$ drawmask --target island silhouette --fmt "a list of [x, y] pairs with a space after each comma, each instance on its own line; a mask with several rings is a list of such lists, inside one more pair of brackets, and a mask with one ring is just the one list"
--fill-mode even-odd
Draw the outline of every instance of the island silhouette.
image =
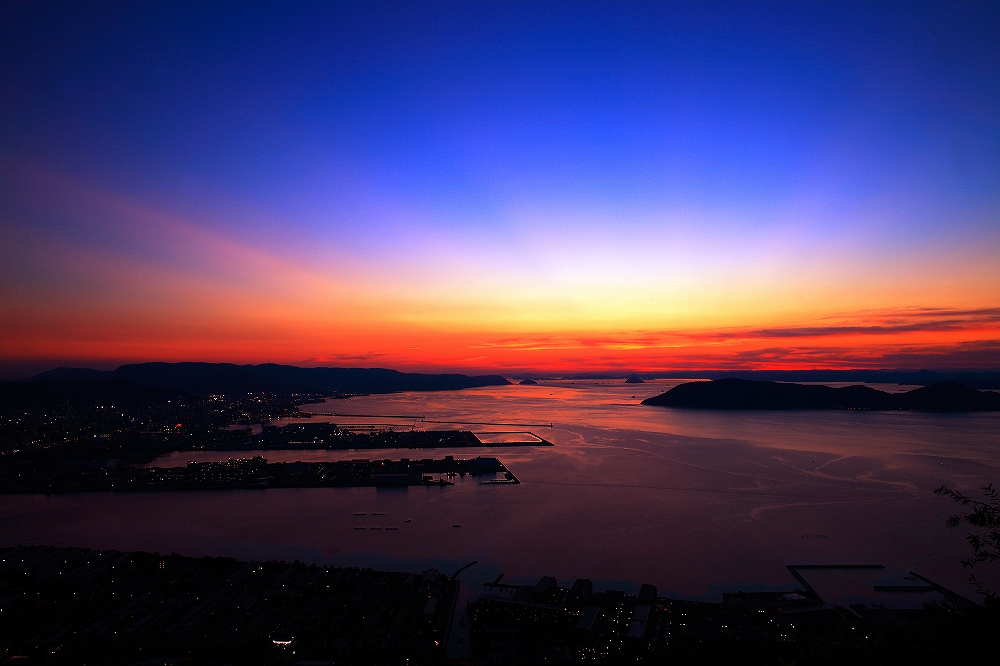
[[955, 382], [944, 381], [902, 393], [894, 394], [861, 385], [834, 388], [829, 386], [725, 378], [717, 380], [690, 382], [679, 385], [659, 395], [643, 400], [643, 405], [722, 410], [820, 410], [847, 409], [877, 411], [899, 410], [943, 412], [1000, 411], [1000, 393], [977, 390]]

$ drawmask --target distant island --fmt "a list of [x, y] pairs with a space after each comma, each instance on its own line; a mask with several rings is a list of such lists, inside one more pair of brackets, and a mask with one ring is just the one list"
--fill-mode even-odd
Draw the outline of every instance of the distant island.
[[857, 385], [840, 388], [826, 386], [726, 378], [717, 380], [683, 383], [657, 396], [641, 401], [643, 405], [722, 410], [818, 410], [847, 409], [877, 411], [906, 410], [911, 411], [952, 412], [1000, 411], [1000, 393], [980, 391], [958, 383], [945, 381], [898, 394], [887, 393], [867, 386]]
[[32, 378], [28, 382], [72, 381], [129, 380], [143, 386], [182, 391], [200, 397], [218, 394], [242, 394], [260, 392], [287, 394], [315, 393], [348, 395], [389, 393], [403, 391], [438, 391], [511, 384], [499, 375], [481, 375], [404, 373], [395, 370], [372, 368], [301, 367], [275, 364], [245, 365], [189, 362], [177, 363], [154, 362], [124, 365], [112, 371], [103, 371], [86, 368], [56, 368]]
[[520, 385], [528, 385], [532, 386], [537, 385], [536, 381], [530, 378], [526, 378], [519, 382]]

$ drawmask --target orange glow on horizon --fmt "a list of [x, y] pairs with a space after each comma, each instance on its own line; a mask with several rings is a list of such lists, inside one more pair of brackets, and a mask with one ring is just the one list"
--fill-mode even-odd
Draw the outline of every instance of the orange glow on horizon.
[[622, 271], [620, 248], [602, 256], [599, 245], [580, 251], [588, 260], [558, 257], [534, 270], [506, 269], [472, 254], [408, 253], [373, 259], [340, 254], [304, 237], [285, 244], [253, 245], [232, 233], [33, 169], [14, 171], [24, 206], [58, 215], [79, 214], [81, 238], [13, 232], [1, 257], [7, 267], [0, 318], [0, 343], [5, 361], [56, 360], [107, 365], [147, 361], [201, 361], [380, 367], [419, 371], [546, 373], [736, 369], [1000, 368], [1000, 271], [995, 270], [990, 244], [953, 256], [946, 252], [911, 271], [909, 255], [869, 265], [858, 260], [769, 255], [740, 260], [703, 254], [704, 267], [691, 257], [678, 264], [652, 262]]
[[[543, 334], [528, 336], [407, 330], [373, 334], [363, 329], [347, 334], [342, 330], [322, 332], [254, 329], [202, 332], [203, 336], [186, 336], [169, 327], [155, 331], [142, 328], [112, 333], [93, 330], [87, 340], [80, 335], [61, 337], [41, 332], [6, 341], [7, 349], [20, 359], [79, 358], [110, 363], [137, 362], [149, 360], [258, 363], [267, 361], [316, 366], [388, 367], [414, 371], [434, 371], [567, 373], [629, 371], [659, 372], [730, 369], [858, 369], [948, 367], [995, 369], [1000, 331], [997, 311], [969, 316], [963, 326], [956, 326], [953, 312], [939, 312], [919, 323], [900, 324], [893, 328], [872, 326], [846, 327], [792, 327], [774, 330], [726, 329], [593, 335]], [[327, 351], [309, 356], [301, 354], [307, 348]], [[942, 327], [943, 316], [950, 320]]]

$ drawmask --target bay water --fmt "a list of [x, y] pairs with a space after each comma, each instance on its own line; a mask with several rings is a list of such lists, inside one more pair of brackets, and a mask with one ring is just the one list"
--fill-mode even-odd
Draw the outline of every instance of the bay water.
[[[723, 591], [792, 588], [786, 564], [883, 564], [895, 570], [916, 572], [969, 597], [974, 595], [958, 562], [969, 554], [963, 530], [948, 528], [944, 522], [957, 506], [932, 492], [942, 484], [977, 495], [980, 485], [1000, 480], [1000, 414], [943, 414], [837, 411], [717, 412], [641, 406], [639, 402], [676, 384], [677, 379], [648, 382], [541, 380], [537, 386], [516, 385], [455, 391], [364, 396], [303, 406], [303, 411], [352, 415], [314, 417], [344, 424], [472, 430], [495, 442], [530, 431], [555, 446], [361, 451], [261, 451], [269, 461], [496, 456], [519, 478], [520, 485], [483, 485], [473, 477], [457, 478], [454, 487], [344, 488], [0, 496], [0, 544], [32, 543], [227, 556], [414, 571], [436, 568], [448, 574], [475, 559], [478, 563], [461, 576], [473, 584], [505, 573], [505, 581], [532, 582], [547, 574], [566, 584], [578, 577], [593, 578], [596, 589], [636, 590], [641, 583], [654, 583], [663, 595], [717, 601]], [[168, 466], [247, 455], [228, 452], [181, 452], [162, 457], [152, 464]]]

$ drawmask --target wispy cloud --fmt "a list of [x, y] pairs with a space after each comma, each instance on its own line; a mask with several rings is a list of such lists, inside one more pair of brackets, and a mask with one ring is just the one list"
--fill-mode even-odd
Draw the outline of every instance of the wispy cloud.
[[[1000, 338], [1000, 308], [960, 309], [938, 308], [908, 310], [866, 311], [854, 317], [861, 322], [853, 324], [842, 323], [851, 316], [842, 314], [826, 318], [841, 320], [838, 324], [771, 327], [735, 327], [704, 329], [682, 329], [630, 332], [617, 334], [566, 336], [548, 334], [504, 337], [478, 343], [472, 346], [484, 348], [552, 350], [582, 348], [632, 349], [653, 348], [670, 348], [748, 340], [825, 339], [868, 336], [886, 337], [904, 334], [954, 332], [974, 334], [981, 333], [990, 338]], [[882, 323], [868, 323], [877, 320]]]
[[542, 370], [545, 366], [596, 370], [622, 367], [653, 370], [724, 368], [903, 368], [907, 367], [1000, 368], [1000, 308], [950, 308], [938, 307], [873, 310], [832, 315], [806, 325], [774, 327], [738, 327], [685, 330], [681, 329], [573, 335], [546, 334], [497, 337], [468, 344], [487, 353], [498, 363], [513, 363]]

